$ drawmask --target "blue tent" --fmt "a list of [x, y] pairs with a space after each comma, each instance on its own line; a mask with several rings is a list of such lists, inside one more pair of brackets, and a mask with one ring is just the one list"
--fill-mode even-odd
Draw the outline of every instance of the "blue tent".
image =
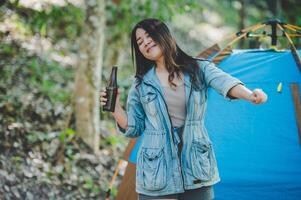
[[[221, 182], [215, 185], [215, 197], [222, 200], [233, 199], [247, 200], [260, 199], [301, 199], [301, 147], [299, 139], [295, 108], [290, 84], [295, 83], [301, 88], [301, 74], [290, 51], [283, 51], [281, 52], [261, 50], [236, 50], [218, 65], [219, 67], [226, 72], [238, 78], [244, 82], [248, 88], [262, 88], [269, 96], [267, 103], [260, 105], [255, 105], [242, 100], [227, 101], [212, 88], [209, 89], [208, 102], [205, 123], [214, 147], [221, 178]], [[131, 152], [129, 158], [129, 162], [136, 163], [137, 152], [141, 138], [139, 138]], [[278, 91], [280, 83], [282, 85], [282, 89]]]

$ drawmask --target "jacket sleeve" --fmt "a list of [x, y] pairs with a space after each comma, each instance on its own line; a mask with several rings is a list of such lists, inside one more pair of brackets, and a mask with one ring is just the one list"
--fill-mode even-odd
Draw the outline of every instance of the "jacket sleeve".
[[145, 126], [144, 124], [145, 122], [145, 115], [144, 110], [140, 101], [139, 95], [137, 89], [135, 88], [136, 84], [136, 80], [132, 85], [129, 91], [127, 99], [126, 110], [127, 117], [128, 123], [128, 127], [125, 129], [119, 126], [119, 124], [115, 121], [117, 131], [122, 134], [123, 134], [127, 137], [131, 137], [131, 138], [140, 136], [144, 130]]
[[205, 61], [198, 61], [202, 63], [200, 63], [201, 70], [203, 71], [203, 75], [205, 82], [207, 86], [211, 86], [213, 88], [227, 100], [230, 101], [237, 99], [237, 98], [229, 96], [228, 93], [230, 89], [239, 84], [245, 85], [243, 82], [227, 73], [218, 68], [213, 62]]

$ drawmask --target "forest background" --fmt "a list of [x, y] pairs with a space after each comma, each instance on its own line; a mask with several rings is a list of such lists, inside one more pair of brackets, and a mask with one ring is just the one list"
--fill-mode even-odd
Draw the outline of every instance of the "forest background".
[[[180, 47], [189, 54], [194, 56], [230, 34], [238, 31], [245, 27], [276, 18], [284, 22], [301, 26], [301, 2], [296, 0], [156, 0], [9, 0], [0, 2], [0, 199], [103, 199], [118, 160], [122, 157], [128, 141], [124, 136], [117, 134], [114, 121], [110, 113], [102, 112], [99, 103], [99, 90], [106, 85], [113, 65], [118, 65], [118, 84], [121, 91], [121, 101], [125, 108], [128, 89], [133, 80], [135, 70], [131, 61], [130, 34], [133, 25], [142, 19], [151, 17], [160, 19], [167, 23]], [[254, 47], [254, 43], [244, 40], [233, 47], [238, 48], [247, 48]], [[269, 48], [270, 38], [260, 38], [261, 45], [257, 48]], [[112, 190], [112, 196], [117, 195], [116, 187], [121, 180], [119, 175]], [[301, 46], [300, 40], [294, 39], [297, 49]], [[286, 46], [284, 41], [279, 43], [279, 48]]]

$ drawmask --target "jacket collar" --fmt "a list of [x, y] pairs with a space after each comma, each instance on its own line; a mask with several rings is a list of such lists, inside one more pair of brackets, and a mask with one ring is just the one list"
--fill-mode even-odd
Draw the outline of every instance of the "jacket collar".
[[[163, 97], [164, 95], [163, 89], [162, 87], [159, 79], [156, 73], [155, 66], [156, 65], [152, 65], [151, 69], [145, 74], [143, 78], [143, 82], [152, 86], [160, 92]], [[184, 76], [185, 94], [186, 106], [188, 105], [188, 101], [189, 95], [191, 88], [191, 82], [189, 74], [186, 72], [184, 72]]]

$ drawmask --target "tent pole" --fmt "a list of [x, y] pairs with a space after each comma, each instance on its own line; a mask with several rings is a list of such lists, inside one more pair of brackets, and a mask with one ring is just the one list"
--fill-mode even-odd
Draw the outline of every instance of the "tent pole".
[[298, 83], [292, 83], [291, 85], [290, 83], [291, 92], [292, 90], [292, 95], [294, 103], [295, 108], [295, 112], [297, 123], [298, 130], [299, 136], [299, 142], [301, 145], [301, 105], [300, 92]]
[[293, 43], [290, 37], [282, 27], [280, 24], [277, 24], [278, 28], [283, 31], [283, 32], [287, 38], [291, 46], [291, 48], [290, 48], [296, 63], [298, 67], [300, 72], [301, 72], [301, 61], [297, 51], [294, 44]]
[[280, 24], [276, 21], [272, 21], [268, 24], [271, 25], [271, 32], [272, 30], [271, 37], [271, 43], [272, 47], [276, 47], [277, 45], [277, 29], [276, 29], [278, 24]]
[[112, 178], [109, 184], [109, 188], [106, 193], [106, 197], [105, 200], [109, 200], [110, 198], [111, 190], [116, 177], [117, 177], [117, 176], [119, 169], [121, 166], [123, 162], [123, 160], [121, 159], [119, 160], [114, 173]]
[[253, 25], [251, 29], [247, 29], [249, 30], [247, 32], [244, 32], [240, 35], [227, 44], [219, 53], [217, 53], [213, 59], [214, 61], [214, 58], [218, 57], [220, 54], [224, 54], [228, 51], [230, 46], [234, 44], [236, 42], [243, 37], [245, 37], [248, 32], [249, 31], [255, 31], [262, 28], [266, 26], [266, 24], [258, 24], [254, 26]]
[[[223, 60], [229, 53], [232, 53], [232, 50], [230, 46], [226, 46], [221, 50], [217, 42], [216, 44], [215, 44], [203, 51], [196, 56], [199, 58], [204, 58], [206, 59], [212, 55], [216, 53], [217, 53], [215, 57], [211, 60], [216, 64], [217, 64]], [[255, 25], [245, 28], [236, 33], [232, 34], [229, 36], [224, 37], [219, 43], [221, 43], [228, 40], [232, 41], [239, 36], [243, 37], [245, 36], [240, 34], [245, 34], [247, 33], [254, 28], [255, 28], [261, 25], [262, 24], [255, 24]]]
[[295, 29], [300, 30], [301, 30], [301, 27], [290, 24], [286, 24], [285, 26], [288, 26]]
[[300, 31], [295, 29], [295, 28], [285, 25], [283, 25], [283, 27], [293, 31], [296, 33], [292, 34], [287, 34], [291, 37], [301, 37], [301, 32]]
[[219, 44], [225, 41], [231, 40], [229, 41], [231, 41], [235, 39], [235, 38], [239, 36], [243, 33], [247, 33], [248, 32], [254, 28], [259, 26], [260, 25], [262, 24], [260, 23], [253, 25], [249, 27], [243, 29], [238, 32], [234, 33], [224, 37], [219, 41], [221, 42], [218, 42]]
[[301, 37], [301, 34], [287, 34], [291, 37]]
[[292, 27], [287, 25], [283, 25], [283, 27], [289, 29], [293, 31], [298, 32], [298, 30], [296, 30], [296, 29]]
[[[250, 31], [246, 32], [245, 32], [230, 42], [229, 42], [227, 46], [226, 44], [226, 48], [228, 46], [230, 46], [242, 38], [246, 36], [246, 34]], [[265, 24], [261, 24], [257, 26], [250, 30], [251, 31], [255, 31], [262, 28], [266, 26]]]

